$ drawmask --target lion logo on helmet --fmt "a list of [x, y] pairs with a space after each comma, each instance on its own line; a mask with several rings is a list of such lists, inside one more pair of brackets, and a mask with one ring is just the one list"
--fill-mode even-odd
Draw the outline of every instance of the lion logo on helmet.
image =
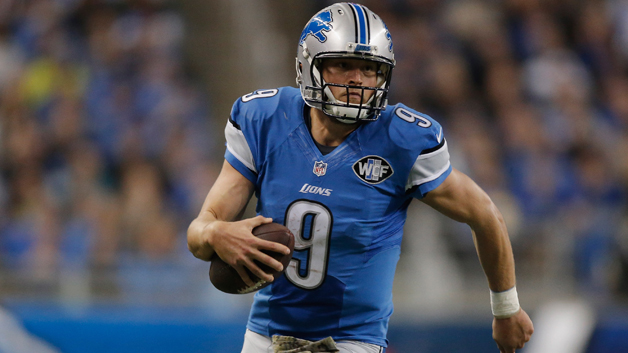
[[323, 31], [327, 31], [328, 32], [332, 30], [331, 21], [332, 23], [332, 16], [331, 11], [325, 11], [320, 13], [314, 17], [312, 19], [303, 30], [299, 43], [302, 44], [305, 40], [310, 34], [316, 38], [322, 43], [326, 41], [327, 38]]

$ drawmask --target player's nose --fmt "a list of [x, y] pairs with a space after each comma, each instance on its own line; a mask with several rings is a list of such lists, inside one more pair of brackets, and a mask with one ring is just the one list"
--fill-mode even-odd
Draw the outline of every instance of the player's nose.
[[346, 74], [350, 84], [361, 85], [363, 81], [363, 74], [361, 69], [359, 68], [354, 68], [350, 70], [348, 70]]

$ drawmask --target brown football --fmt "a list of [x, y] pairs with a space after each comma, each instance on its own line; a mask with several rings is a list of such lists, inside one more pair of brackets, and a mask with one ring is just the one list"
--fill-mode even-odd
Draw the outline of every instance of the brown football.
[[[209, 273], [210, 281], [215, 287], [221, 291], [232, 294], [241, 294], [252, 293], [265, 287], [271, 283], [260, 279], [247, 269], [245, 268], [250, 278], [255, 284], [252, 286], [247, 286], [234, 268], [229, 265], [215, 254], [211, 261]], [[294, 236], [288, 228], [278, 223], [267, 223], [259, 226], [253, 229], [252, 234], [262, 239], [280, 243], [286, 246], [290, 249], [290, 254], [286, 255], [280, 253], [263, 250], [263, 252], [269, 255], [282, 263], [285, 271], [293, 255], [295, 241]], [[277, 271], [267, 266], [257, 262], [257, 265], [265, 272], [274, 276], [275, 280], [283, 274], [283, 271]]]

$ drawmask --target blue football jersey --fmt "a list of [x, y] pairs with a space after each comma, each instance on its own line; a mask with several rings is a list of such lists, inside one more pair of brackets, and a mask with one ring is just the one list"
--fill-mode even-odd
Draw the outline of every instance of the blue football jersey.
[[315, 340], [330, 336], [337, 340], [357, 340], [387, 347], [386, 336], [389, 318], [393, 311], [392, 296], [393, 279], [399, 255], [407, 208], [412, 198], [421, 198], [442, 183], [451, 171], [448, 149], [441, 127], [436, 121], [401, 104], [388, 106], [377, 121], [362, 124], [329, 154], [322, 155], [312, 138], [304, 119], [305, 104], [298, 89], [289, 87], [256, 91], [237, 100], [225, 129], [227, 144], [225, 159], [254, 184], [257, 198], [257, 213], [284, 224], [292, 231], [296, 238], [294, 255], [284, 275], [269, 286], [256, 293], [247, 326], [252, 331], [269, 336], [277, 334]]

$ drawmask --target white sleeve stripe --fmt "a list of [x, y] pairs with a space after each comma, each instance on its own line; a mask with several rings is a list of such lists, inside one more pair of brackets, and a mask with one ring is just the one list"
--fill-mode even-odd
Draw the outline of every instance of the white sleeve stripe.
[[418, 156], [411, 170], [406, 183], [406, 190], [418, 185], [437, 179], [441, 175], [450, 167], [449, 155], [446, 140], [441, 148], [435, 151], [422, 155]]
[[236, 128], [230, 120], [225, 129], [225, 135], [227, 143], [227, 150], [231, 153], [241, 162], [249, 169], [256, 173], [257, 173], [255, 166], [254, 159], [250, 148], [242, 131]]
[[441, 168], [441, 169], [431, 176], [426, 178], [411, 181], [413, 180], [408, 179], [408, 181], [406, 185], [406, 191], [410, 189], [415, 186], [427, 183], [436, 179], [442, 175], [443, 173], [447, 171], [450, 166], [450, 162], [448, 161], [446, 165]]

